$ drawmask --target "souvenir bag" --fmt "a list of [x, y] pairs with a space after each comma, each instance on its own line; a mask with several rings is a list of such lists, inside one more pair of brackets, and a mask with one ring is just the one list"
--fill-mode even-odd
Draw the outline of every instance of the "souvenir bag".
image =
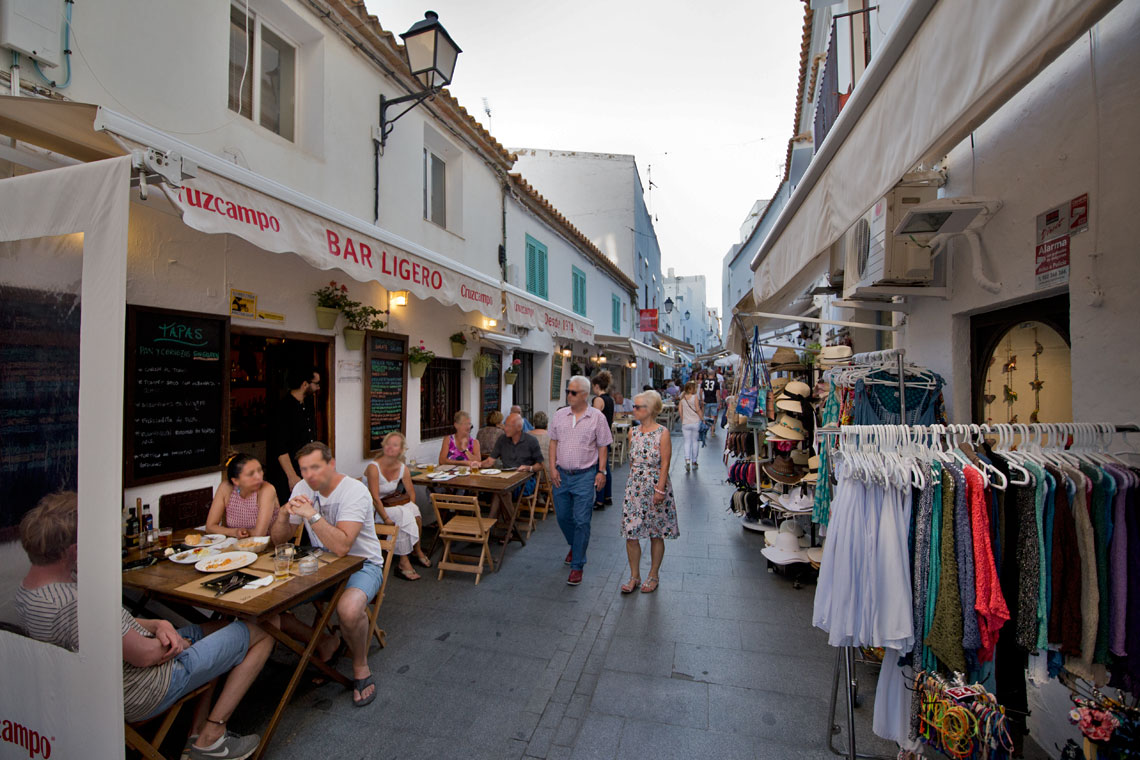
[[763, 366], [758, 328], [754, 328], [752, 340], [744, 360], [744, 365], [741, 373], [744, 378], [744, 386], [739, 394], [736, 411], [740, 415], [750, 419], [757, 414], [758, 408], [761, 414], [766, 406], [766, 398], [761, 402], [761, 374]]

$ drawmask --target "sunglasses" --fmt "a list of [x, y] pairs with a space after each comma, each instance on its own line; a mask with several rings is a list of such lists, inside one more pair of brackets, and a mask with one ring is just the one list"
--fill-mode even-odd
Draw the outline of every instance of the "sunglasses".
[[579, 395], [583, 393], [583, 391], [574, 390], [567, 387], [566, 391], [567, 395]]
[[631, 406], [633, 407], [632, 408], [636, 410], [648, 408], [647, 407], [646, 405], [639, 405], [635, 404]]

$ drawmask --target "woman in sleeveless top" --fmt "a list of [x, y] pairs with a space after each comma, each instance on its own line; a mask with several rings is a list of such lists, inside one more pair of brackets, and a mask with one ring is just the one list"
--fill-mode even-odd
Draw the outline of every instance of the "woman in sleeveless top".
[[251, 536], [266, 536], [279, 508], [279, 504], [275, 488], [265, 480], [261, 463], [254, 457], [240, 453], [230, 457], [227, 462], [223, 481], [215, 493], [206, 521], [206, 531], [236, 538], [245, 538]]
[[[628, 582], [620, 588], [622, 593], [631, 593], [640, 585], [641, 593], [652, 593], [658, 588], [659, 572], [664, 553], [664, 538], [679, 538], [679, 529], [673, 494], [668, 474], [671, 456], [671, 441], [666, 429], [655, 421], [662, 408], [661, 396], [653, 390], [637, 395], [634, 400], [634, 414], [640, 425], [630, 430], [630, 468], [623, 507], [621, 534], [625, 540], [631, 574]], [[640, 539], [651, 539], [651, 566], [645, 583], [641, 585], [640, 570], [641, 551]]]
[[[393, 552], [398, 558], [397, 576], [413, 582], [421, 577], [412, 566], [410, 555], [414, 554], [419, 564], [426, 568], [432, 565], [420, 546], [420, 537], [422, 530], [422, 520], [420, 511], [414, 500], [415, 492], [410, 472], [402, 461], [405, 448], [405, 438], [399, 431], [386, 434], [382, 442], [382, 454], [366, 466], [363, 480], [369, 489], [378, 518], [386, 525], [395, 525], [398, 529]], [[395, 494], [401, 485], [409, 500], [406, 504], [387, 506], [382, 500]]]
[[439, 457], [439, 464], [468, 465], [472, 462], [481, 460], [481, 449], [478, 441], [471, 436], [472, 425], [470, 415], [464, 411], [458, 411], [454, 417], [454, 425], [456, 432], [442, 441]]
[[703, 407], [698, 396], [698, 384], [695, 380], [686, 383], [678, 402], [680, 410], [684, 445], [684, 455], [686, 472], [698, 466], [699, 444], [699, 433], [700, 423], [704, 420]]
[[[603, 370], [594, 375], [591, 381], [594, 397], [592, 406], [602, 412], [606, 419], [608, 425], [612, 428], [614, 417], [615, 405], [613, 399], [609, 394], [609, 387], [612, 381], [612, 376], [610, 372]], [[603, 467], [607, 478], [604, 487], [596, 492], [594, 508], [601, 509], [612, 504], [612, 483], [609, 456]]]

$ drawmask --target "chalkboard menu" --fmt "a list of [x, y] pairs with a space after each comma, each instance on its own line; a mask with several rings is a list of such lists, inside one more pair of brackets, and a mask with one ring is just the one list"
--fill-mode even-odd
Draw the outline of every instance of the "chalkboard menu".
[[0, 286], [0, 405], [0, 542], [15, 538], [19, 520], [43, 495], [58, 490], [74, 490], [77, 484], [80, 311], [77, 296]]
[[486, 425], [487, 415], [494, 411], [501, 411], [502, 407], [501, 362], [501, 353], [494, 351], [484, 350], [480, 352], [492, 359], [492, 369], [480, 381], [480, 426]]
[[125, 458], [124, 480], [128, 487], [217, 470], [222, 465], [228, 409], [227, 386], [229, 335], [229, 317], [132, 306], [127, 307], [126, 394], [124, 436]]
[[384, 436], [391, 431], [406, 432], [407, 344], [407, 336], [368, 330], [365, 346], [365, 368], [364, 379], [365, 407], [368, 411], [364, 448], [369, 454], [375, 454], [380, 450]]
[[552, 364], [550, 394], [550, 400], [560, 400], [562, 397], [562, 384], [563, 358], [561, 354], [555, 353], [552, 357]]

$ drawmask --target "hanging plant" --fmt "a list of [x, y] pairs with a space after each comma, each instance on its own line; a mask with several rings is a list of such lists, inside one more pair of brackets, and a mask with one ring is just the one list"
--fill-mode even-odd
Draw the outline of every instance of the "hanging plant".
[[426, 347], [422, 339], [421, 339], [418, 346], [412, 346], [409, 350], [409, 368], [411, 376], [415, 378], [419, 378], [423, 376], [429, 363], [435, 359], [436, 355]]
[[316, 314], [319, 329], [333, 329], [341, 312], [350, 302], [347, 295], [347, 286], [331, 281], [325, 286], [312, 293], [317, 297]]
[[514, 384], [518, 377], [519, 368], [522, 364], [521, 360], [516, 358], [512, 361], [510, 366], [504, 372], [504, 381], [508, 384]]
[[467, 337], [462, 331], [458, 331], [449, 337], [453, 356], [458, 359], [464, 355], [467, 344]]
[[480, 353], [474, 358], [472, 366], [474, 375], [481, 378], [485, 377], [491, 372], [495, 365], [494, 359], [490, 354]]

